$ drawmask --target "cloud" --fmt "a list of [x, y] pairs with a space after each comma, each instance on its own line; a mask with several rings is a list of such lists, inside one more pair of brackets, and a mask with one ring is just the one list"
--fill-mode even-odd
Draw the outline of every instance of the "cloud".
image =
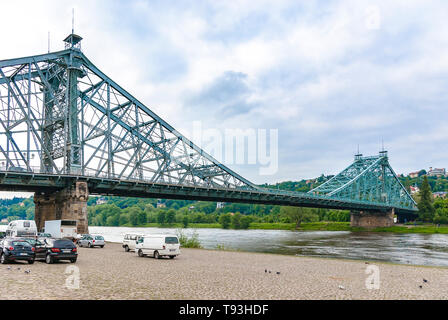
[[252, 92], [247, 82], [247, 75], [240, 72], [227, 71], [217, 78], [210, 84], [206, 86], [199, 92], [191, 97], [187, 103], [186, 110], [194, 110], [200, 108], [202, 112], [206, 110], [210, 113], [214, 113], [215, 117], [220, 118], [228, 118], [249, 112], [251, 109], [256, 107], [255, 103], [249, 101]]

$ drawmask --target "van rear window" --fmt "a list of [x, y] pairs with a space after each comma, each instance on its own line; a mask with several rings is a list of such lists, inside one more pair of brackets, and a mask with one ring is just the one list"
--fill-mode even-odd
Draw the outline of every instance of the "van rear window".
[[77, 221], [73, 220], [61, 220], [61, 226], [75, 226], [77, 225]]
[[75, 247], [75, 246], [72, 241], [63, 239], [59, 240], [55, 240], [53, 243], [53, 246], [56, 247]]
[[178, 242], [178, 238], [176, 237], [166, 237], [165, 239], [165, 243], [172, 244], [177, 244]]
[[23, 246], [28, 247], [31, 245], [28, 242], [24, 241], [13, 241], [11, 244], [14, 246]]

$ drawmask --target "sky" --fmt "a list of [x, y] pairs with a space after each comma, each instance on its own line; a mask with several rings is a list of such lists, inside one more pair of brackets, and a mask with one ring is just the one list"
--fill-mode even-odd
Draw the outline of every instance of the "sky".
[[255, 183], [270, 183], [316, 177], [322, 174], [335, 174], [349, 165], [358, 149], [365, 155], [376, 155], [383, 145], [388, 150], [392, 167], [398, 173], [406, 173], [430, 167], [448, 167], [448, 107], [448, 36], [448, 3], [444, 1], [416, 1], [410, 0], [380, 1], [338, 0], [268, 1], [261, 0], [207, 1], [139, 1], [135, 0], [61, 1], [0, 1], [0, 60], [44, 53], [48, 51], [48, 31], [51, 51], [63, 50], [62, 40], [71, 32], [73, 7], [75, 12], [75, 32], [83, 37], [82, 50], [95, 65], [182, 133], [191, 132], [195, 121], [200, 121], [203, 129], [255, 129], [278, 130], [278, 170], [268, 175], [260, 174], [260, 164], [228, 166]]

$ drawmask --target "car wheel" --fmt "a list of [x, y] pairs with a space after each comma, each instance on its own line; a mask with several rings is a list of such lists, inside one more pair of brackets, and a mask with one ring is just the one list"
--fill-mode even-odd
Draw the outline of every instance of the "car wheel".
[[92, 245], [89, 241], [88, 246], [90, 248], [92, 248]]
[[75, 263], [77, 260], [75, 257], [74, 259], [70, 259], [70, 261], [71, 263]]
[[157, 250], [156, 252], [155, 250], [154, 255], [155, 260], [156, 259], [160, 259], [160, 256]]
[[0, 258], [0, 263], [2, 264], [6, 264], [8, 262], [6, 258], [4, 253], [3, 252]]
[[144, 255], [141, 249], [139, 249], [138, 252], [139, 257], [143, 257]]
[[28, 260], [28, 264], [33, 264], [35, 260], [34, 259], [32, 260]]
[[104, 248], [104, 245], [99, 246], [102, 248]]
[[45, 261], [47, 264], [51, 264], [53, 263], [53, 259], [50, 254], [47, 254], [46, 257]]
[[168, 257], [170, 257], [170, 259], [174, 259], [176, 257], [173, 255]]
[[125, 252], [129, 252], [129, 250], [130, 250], [128, 246], [126, 245], [124, 249], [125, 249]]

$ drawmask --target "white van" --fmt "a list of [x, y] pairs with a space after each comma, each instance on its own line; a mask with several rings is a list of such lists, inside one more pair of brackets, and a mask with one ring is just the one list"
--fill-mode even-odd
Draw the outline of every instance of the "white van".
[[152, 256], [157, 259], [164, 256], [167, 256], [172, 259], [173, 258], [180, 254], [180, 246], [178, 237], [175, 235], [145, 235], [138, 240], [135, 248], [135, 252], [141, 257], [148, 255]]
[[77, 220], [47, 220], [44, 227], [45, 233], [51, 234], [52, 238], [62, 238], [75, 239], [77, 236]]
[[127, 235], [126, 233], [123, 239], [122, 246], [124, 248], [126, 252], [133, 251], [135, 250], [136, 244], [138, 240], [142, 237], [143, 237], [143, 234], [132, 233], [128, 233]]
[[6, 236], [9, 237], [37, 237], [37, 229], [36, 224], [34, 220], [14, 220], [9, 223], [6, 230]]

